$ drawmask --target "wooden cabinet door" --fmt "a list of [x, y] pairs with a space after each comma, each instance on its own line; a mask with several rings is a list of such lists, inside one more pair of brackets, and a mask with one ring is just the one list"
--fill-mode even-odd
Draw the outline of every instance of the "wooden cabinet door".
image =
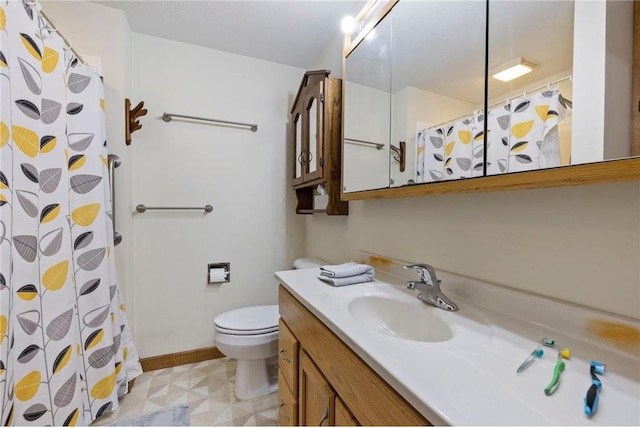
[[303, 140], [303, 115], [300, 106], [296, 106], [291, 116], [292, 135], [294, 151], [293, 166], [293, 172], [292, 185], [296, 186], [304, 182], [305, 161], [306, 151]]
[[338, 397], [336, 397], [335, 408], [335, 426], [358, 426], [360, 425], [355, 417], [351, 412], [346, 406], [344, 402]]
[[325, 138], [326, 119], [325, 98], [325, 79], [329, 72], [324, 70], [305, 73], [291, 111], [290, 121], [291, 125], [291, 138], [294, 142], [293, 149], [293, 177], [292, 184], [294, 188], [312, 182], [319, 183], [324, 177], [326, 143]]
[[305, 111], [303, 116], [308, 122], [307, 138], [308, 136], [305, 168], [303, 173], [305, 182], [323, 178], [324, 156], [324, 147], [325, 143], [324, 134], [324, 80], [318, 80], [312, 87], [308, 88], [304, 107]]
[[299, 361], [300, 372], [299, 375], [299, 422], [301, 426], [331, 426], [335, 424], [335, 393], [331, 388], [327, 381], [306, 352], [301, 351]]

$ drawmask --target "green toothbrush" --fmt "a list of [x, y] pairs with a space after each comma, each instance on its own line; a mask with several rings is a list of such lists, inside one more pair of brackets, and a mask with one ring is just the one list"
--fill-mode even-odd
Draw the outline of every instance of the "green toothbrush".
[[544, 391], [547, 396], [552, 395], [557, 389], [559, 385], [560, 377], [565, 368], [565, 364], [562, 358], [570, 359], [570, 350], [568, 347], [558, 351], [558, 359], [554, 368], [553, 376], [549, 384], [545, 387]]

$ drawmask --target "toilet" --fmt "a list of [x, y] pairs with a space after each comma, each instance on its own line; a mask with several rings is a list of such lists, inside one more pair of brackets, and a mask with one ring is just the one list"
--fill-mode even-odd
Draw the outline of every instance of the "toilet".
[[231, 358], [237, 359], [237, 363], [235, 383], [235, 394], [238, 399], [245, 400], [256, 398], [277, 391], [277, 363], [278, 327], [279, 316], [278, 305], [267, 305], [246, 307], [229, 311], [219, 315], [215, 319], [215, 332], [214, 341], [216, 346], [222, 353]]
[[[235, 380], [235, 396], [242, 401], [256, 398], [278, 391], [278, 363], [277, 354], [278, 350], [279, 312], [278, 305], [264, 305], [245, 307], [233, 310], [218, 315], [215, 319], [215, 327], [214, 342], [218, 350], [228, 357], [237, 360], [237, 364]], [[299, 259], [293, 264], [296, 269], [322, 266], [320, 261], [310, 259]]]

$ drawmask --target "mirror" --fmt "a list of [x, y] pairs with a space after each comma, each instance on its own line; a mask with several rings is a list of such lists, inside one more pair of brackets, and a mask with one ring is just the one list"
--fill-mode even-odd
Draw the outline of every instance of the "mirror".
[[391, 68], [392, 72], [392, 144], [399, 148], [402, 141], [406, 143], [406, 167], [403, 172], [396, 153], [390, 157], [391, 186], [466, 178], [483, 175], [483, 125], [485, 42], [486, 27], [485, 22], [486, 6], [484, 2], [445, 0], [441, 1], [400, 1], [393, 9], [390, 15], [393, 23]]
[[302, 124], [301, 115], [298, 114], [295, 118], [294, 122], [295, 134], [294, 136], [295, 140], [295, 147], [296, 161], [294, 167], [294, 180], [302, 177], [302, 163], [303, 165], [302, 156]]
[[309, 173], [315, 172], [316, 168], [316, 164], [315, 160], [317, 156], [318, 137], [317, 132], [318, 115], [316, 98], [312, 97], [310, 100], [309, 105], [307, 109], [307, 113], [309, 118], [309, 142], [308, 163]]
[[389, 187], [389, 153], [391, 110], [390, 94], [391, 88], [391, 41], [392, 21], [387, 17], [374, 28], [345, 60], [348, 76], [344, 81], [344, 115], [343, 126], [344, 130], [343, 163], [347, 167], [343, 169], [343, 192], [350, 192]]
[[[632, 0], [580, 2], [560, 0], [539, 1], [535, 0], [474, 2], [462, 1], [439, 1], [419, 2], [400, 0], [377, 28], [388, 20], [392, 23], [390, 63], [368, 64], [369, 70], [386, 69], [393, 76], [389, 87], [390, 109], [390, 140], [384, 142], [390, 147], [406, 141], [405, 171], [401, 173], [396, 153], [388, 150], [388, 177], [391, 187], [584, 164], [639, 155], [640, 143], [632, 138], [632, 121], [639, 83], [633, 83], [634, 25], [634, 4]], [[350, 190], [349, 178], [363, 169], [361, 163], [352, 168], [353, 156], [343, 158], [345, 192], [380, 188], [386, 178], [371, 175]], [[507, 83], [492, 77], [504, 63], [517, 63], [530, 66], [532, 71]], [[352, 99], [349, 89], [365, 43], [360, 43], [345, 61], [345, 99]], [[349, 108], [345, 107], [345, 130], [350, 127]], [[384, 121], [381, 113], [368, 123]], [[640, 7], [636, 6], [636, 20], [640, 21]], [[488, 48], [485, 78], [485, 42]], [[485, 20], [488, 3], [488, 35]], [[486, 77], [487, 101], [483, 96]], [[369, 82], [361, 81], [360, 85], [372, 87]], [[385, 174], [380, 166], [376, 174]]]

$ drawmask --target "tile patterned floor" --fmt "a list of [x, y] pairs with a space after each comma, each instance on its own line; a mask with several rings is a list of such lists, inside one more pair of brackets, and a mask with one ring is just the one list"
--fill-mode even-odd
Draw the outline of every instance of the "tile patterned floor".
[[225, 358], [212, 360], [144, 373], [136, 379], [132, 391], [121, 399], [119, 407], [113, 412], [94, 422], [94, 426], [108, 424], [133, 418], [141, 415], [173, 406], [186, 404], [190, 407], [191, 426], [278, 426], [276, 409], [278, 402], [277, 393], [253, 400], [241, 401], [234, 397], [233, 386], [235, 375], [236, 361]]

